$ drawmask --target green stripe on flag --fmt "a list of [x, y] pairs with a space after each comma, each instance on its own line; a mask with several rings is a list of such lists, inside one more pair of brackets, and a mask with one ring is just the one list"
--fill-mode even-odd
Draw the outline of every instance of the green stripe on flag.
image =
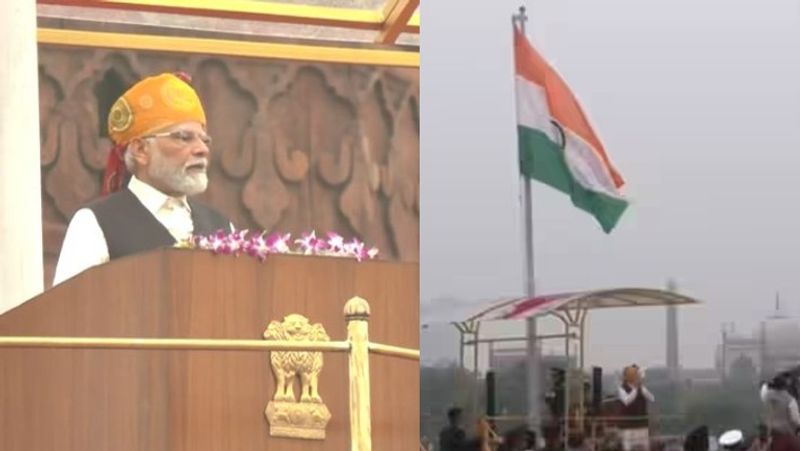
[[624, 200], [586, 189], [575, 181], [566, 163], [563, 150], [545, 134], [538, 130], [518, 125], [518, 136], [520, 163], [520, 172], [525, 176], [543, 183], [570, 196], [573, 204], [578, 208], [592, 214], [607, 234], [611, 232], [628, 206], [628, 202]]

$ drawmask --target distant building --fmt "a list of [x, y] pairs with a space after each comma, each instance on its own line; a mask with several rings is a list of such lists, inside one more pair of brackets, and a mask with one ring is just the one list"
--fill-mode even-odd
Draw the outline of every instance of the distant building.
[[[502, 348], [498, 349], [490, 348], [489, 355], [489, 364], [491, 369], [496, 370], [500, 370], [513, 368], [519, 365], [525, 365], [527, 357], [526, 350], [523, 346], [516, 348]], [[542, 355], [541, 359], [543, 368], [543, 373], [545, 373], [551, 368], [558, 368], [565, 369], [567, 360], [564, 355]], [[577, 365], [574, 355], [569, 359], [574, 369]]]
[[723, 378], [730, 377], [732, 369], [738, 365], [753, 366], [757, 374], [763, 379], [771, 377], [775, 372], [797, 366], [800, 362], [800, 319], [790, 316], [780, 310], [779, 302], [776, 300], [776, 309], [773, 315], [763, 320], [757, 329], [753, 331], [748, 335], [738, 333], [731, 327], [724, 327], [722, 331], [722, 340], [716, 351], [716, 368]]
[[763, 363], [764, 351], [762, 348], [762, 340], [758, 331], [751, 336], [738, 335], [731, 331], [727, 330], [723, 330], [722, 337], [722, 343], [718, 345], [715, 357], [715, 367], [718, 374], [724, 378], [729, 377], [733, 368], [735, 363], [740, 363], [740, 360], [746, 360], [755, 367], [756, 371], [760, 374], [763, 372], [764, 362]]
[[681, 379], [684, 385], [691, 387], [713, 386], [717, 386], [722, 382], [721, 373], [717, 368], [701, 368], [699, 369], [683, 369], [681, 372]]
[[489, 365], [491, 369], [495, 370], [510, 369], [526, 362], [526, 348], [509, 348], [495, 349], [492, 347], [489, 352]]

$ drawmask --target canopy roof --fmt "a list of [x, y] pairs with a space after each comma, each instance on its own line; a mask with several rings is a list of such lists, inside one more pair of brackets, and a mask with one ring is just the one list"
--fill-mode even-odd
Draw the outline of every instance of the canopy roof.
[[[183, 0], [37, 0], [40, 23], [59, 25], [39, 29], [39, 39], [42, 43], [120, 48], [124, 46], [115, 42], [129, 42], [140, 50], [169, 50], [210, 53], [215, 49], [225, 49], [219, 53], [258, 57], [273, 57], [319, 61], [413, 67], [419, 67], [419, 0], [194, 0], [190, 2]], [[262, 44], [267, 50], [240, 50], [241, 44], [254, 45]], [[175, 32], [185, 38], [195, 38], [192, 42], [175, 40]], [[87, 31], [87, 23], [97, 24], [91, 28], [99, 29], [106, 33]], [[294, 45], [284, 49], [275, 47], [280, 42]]]
[[505, 298], [475, 303], [456, 303], [451, 306], [441, 306], [440, 310], [436, 311], [438, 306], [429, 305], [427, 318], [422, 319], [427, 324], [461, 322], [507, 320], [518, 320], [546, 315], [551, 312], [578, 309], [593, 309], [623, 307], [646, 307], [697, 304], [698, 300], [672, 291], [642, 288], [619, 288], [611, 289], [547, 295], [532, 297]]

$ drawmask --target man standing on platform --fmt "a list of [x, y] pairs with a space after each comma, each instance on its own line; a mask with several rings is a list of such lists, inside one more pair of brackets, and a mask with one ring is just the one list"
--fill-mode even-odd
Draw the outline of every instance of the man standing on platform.
[[641, 371], [636, 364], [625, 368], [623, 372], [623, 381], [618, 390], [618, 397], [622, 405], [620, 427], [624, 450], [629, 451], [638, 447], [649, 450], [649, 430], [648, 403], [654, 402], [654, 396], [643, 386]]
[[115, 145], [109, 156], [102, 187], [103, 198], [90, 203], [76, 212], [68, 227], [55, 272], [54, 285], [72, 277], [89, 268], [120, 257], [175, 244], [195, 234], [211, 234], [221, 229], [232, 230], [232, 225], [223, 215], [210, 207], [186, 197], [206, 191], [211, 139], [206, 133], [206, 117], [198, 95], [190, 85], [188, 75], [166, 73], [144, 79], [133, 86], [114, 103], [108, 116], [108, 132]]

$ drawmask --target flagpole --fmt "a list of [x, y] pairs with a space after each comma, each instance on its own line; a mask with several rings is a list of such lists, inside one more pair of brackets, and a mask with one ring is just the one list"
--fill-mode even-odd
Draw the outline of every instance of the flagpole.
[[[527, 387], [528, 421], [531, 428], [538, 431], [541, 427], [541, 379], [540, 375], [541, 367], [541, 361], [537, 337], [537, 318], [528, 318], [526, 322], [526, 337]], [[535, 297], [535, 286], [533, 227], [533, 218], [531, 184], [529, 177], [521, 176], [521, 199], [524, 224], [525, 274], [525, 290], [528, 297]], [[523, 36], [525, 33], [525, 24], [527, 20], [526, 9], [524, 5], [519, 7], [519, 15], [512, 15], [512, 26], [518, 23]]]

